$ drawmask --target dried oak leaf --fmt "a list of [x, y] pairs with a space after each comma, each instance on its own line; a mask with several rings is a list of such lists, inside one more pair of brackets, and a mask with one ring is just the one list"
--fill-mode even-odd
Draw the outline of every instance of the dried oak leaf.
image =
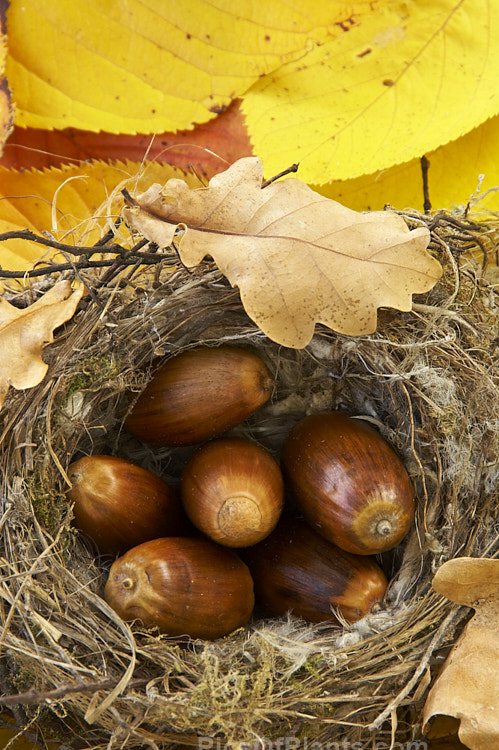
[[0, 350], [4, 353], [0, 365], [0, 408], [2, 407], [10, 385], [19, 390], [33, 387], [42, 381], [48, 369], [48, 365], [41, 359], [44, 345], [54, 340], [53, 331], [73, 316], [77, 305], [83, 294], [84, 288], [73, 290], [69, 281], [60, 281], [29, 307], [22, 309], [17, 308], [0, 296]]
[[320, 195], [298, 179], [286, 178], [262, 189], [263, 170], [261, 160], [255, 157], [239, 159], [227, 170], [212, 178], [206, 188], [191, 190], [182, 180], [170, 179], [163, 188], [157, 183], [135, 199], [137, 204], [125, 209], [125, 218], [132, 228], [161, 247], [170, 245], [178, 228], [184, 229], [179, 241], [179, 255], [188, 268], [196, 265], [209, 254], [233, 286], [238, 286], [245, 311], [269, 338], [286, 346], [300, 348], [308, 344], [313, 335], [316, 321], [342, 333], [353, 335], [369, 333], [376, 329], [376, 310], [383, 305], [407, 311], [411, 309], [413, 293], [429, 291], [441, 275], [441, 265], [426, 252], [430, 233], [423, 227], [410, 231], [402, 218], [392, 212], [358, 213]]
[[474, 608], [475, 613], [450, 653], [426, 700], [423, 716], [424, 732], [438, 732], [438, 725], [450, 716], [460, 721], [458, 733], [460, 741], [471, 750], [488, 750], [499, 747], [499, 679], [498, 675], [499, 655], [499, 560], [462, 557], [450, 560], [437, 571], [432, 583], [434, 589], [451, 601]]

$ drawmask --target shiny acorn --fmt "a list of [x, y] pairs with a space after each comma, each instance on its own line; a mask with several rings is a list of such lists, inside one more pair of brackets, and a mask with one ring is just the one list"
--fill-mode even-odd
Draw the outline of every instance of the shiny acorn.
[[283, 506], [284, 494], [283, 478], [278, 464], [266, 449], [254, 442], [244, 438], [220, 438], [206, 444], [196, 451], [188, 462], [182, 475], [181, 488], [182, 501], [187, 514], [194, 525], [217, 543], [230, 547], [243, 547], [253, 545], [269, 534], [277, 524]]
[[176, 536], [187, 533], [190, 525], [176, 491], [155, 474], [125, 459], [106, 455], [92, 455], [81, 458], [70, 465], [67, 472], [72, 485], [66, 494], [69, 501], [74, 503], [74, 525], [93, 540], [102, 553], [119, 554], [145, 541], [161, 536]]
[[371, 426], [360, 420], [338, 412], [329, 412], [307, 416], [296, 424], [288, 435], [282, 450], [281, 465], [285, 479], [293, 493], [300, 510], [311, 525], [327, 539], [349, 552], [362, 555], [376, 554], [395, 547], [407, 535], [414, 516], [414, 497], [412, 484], [403, 463], [388, 442]]
[[286, 517], [282, 519], [272, 534], [264, 540], [246, 552], [245, 558], [254, 579], [256, 602], [273, 616], [283, 616], [289, 612], [310, 622], [337, 621], [336, 610], [345, 621], [354, 622], [366, 615], [383, 599], [388, 581], [374, 558], [348, 553], [325, 539], [303, 521]]
[[125, 621], [138, 620], [147, 628], [158, 627], [161, 633], [173, 636], [187, 635], [195, 638], [215, 639], [228, 634], [247, 623], [251, 615], [254, 604], [253, 582], [248, 568], [234, 551], [219, 546], [210, 540], [198, 538], [158, 538], [135, 547], [116, 560], [111, 567], [104, 593], [105, 600]]
[[127, 431], [146, 442], [168, 446], [192, 445], [220, 435], [251, 416], [270, 396], [273, 385], [271, 373], [260, 357], [249, 351], [235, 347], [222, 345], [218, 347], [202, 346], [185, 351], [167, 360], [144, 389], [126, 419], [124, 425]]

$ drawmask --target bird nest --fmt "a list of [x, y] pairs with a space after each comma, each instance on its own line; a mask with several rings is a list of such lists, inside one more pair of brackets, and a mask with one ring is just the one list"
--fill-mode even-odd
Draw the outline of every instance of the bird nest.
[[[19, 725], [43, 730], [71, 747], [107, 748], [240, 747], [305, 747], [305, 742], [331, 743], [330, 747], [386, 747], [418, 737], [421, 711], [430, 681], [470, 610], [445, 601], [430, 588], [435, 569], [454, 556], [491, 556], [497, 548], [498, 533], [493, 510], [497, 504], [499, 397], [497, 373], [498, 314], [496, 292], [472, 254], [492, 241], [481, 227], [444, 215], [431, 217], [405, 215], [410, 226], [427, 224], [432, 231], [431, 251], [443, 263], [444, 276], [431, 292], [415, 297], [412, 312], [380, 311], [378, 330], [372, 335], [348, 337], [318, 326], [311, 344], [302, 350], [285, 349], [269, 340], [245, 314], [237, 294], [209, 261], [188, 273], [172, 248], [154, 268], [142, 268], [102, 285], [95, 270], [81, 273], [92, 293], [44, 353], [50, 372], [41, 384], [23, 392], [11, 391], [0, 414], [2, 438], [1, 638], [0, 683], [3, 704], [13, 711]], [[199, 343], [210, 345], [229, 343], [258, 352], [275, 376], [272, 399], [233, 433], [250, 436], [277, 456], [286, 433], [302, 415], [328, 409], [346, 410], [371, 420], [401, 455], [416, 490], [416, 517], [411, 532], [399, 547], [379, 559], [391, 582], [381, 609], [352, 625], [329, 622], [311, 625], [291, 616], [269, 620], [256, 613], [248, 626], [216, 641], [180, 641], [122, 621], [102, 599], [109, 563], [71, 526], [72, 510], [66, 498], [68, 465], [76, 456], [104, 452], [130, 459], [175, 483], [191, 449], [151, 448], [122, 431], [129, 391], [139, 392], [163, 357]], [[10, 294], [10, 301], [22, 308], [54, 282], [53, 276], [23, 292]]]

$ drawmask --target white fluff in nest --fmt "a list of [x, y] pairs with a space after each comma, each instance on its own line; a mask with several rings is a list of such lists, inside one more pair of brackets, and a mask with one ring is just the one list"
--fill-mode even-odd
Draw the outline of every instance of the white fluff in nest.
[[442, 368], [430, 367], [420, 357], [418, 362], [413, 371], [414, 378], [423, 391], [429, 394], [432, 401], [440, 408], [447, 410], [451, 407], [458, 408], [460, 402], [456, 393], [456, 385], [454, 373], [446, 373]]
[[306, 665], [309, 660], [315, 657], [333, 668], [337, 667], [349, 657], [344, 652], [365, 640], [396, 625], [407, 614], [407, 606], [403, 604], [395, 610], [391, 608], [378, 610], [353, 623], [341, 622], [338, 626], [334, 621], [317, 624], [307, 624], [302, 620], [291, 615], [284, 619], [267, 620], [257, 623], [249, 640], [250, 644], [255, 639], [264, 641], [286, 659], [288, 666], [283, 673], [287, 678]]

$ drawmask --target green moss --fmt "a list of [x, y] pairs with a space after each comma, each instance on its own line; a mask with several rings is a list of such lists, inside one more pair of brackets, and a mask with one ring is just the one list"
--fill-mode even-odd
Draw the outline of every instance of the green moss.
[[[57, 533], [62, 526], [67, 523], [68, 511], [68, 502], [65, 496], [55, 490], [50, 484], [49, 480], [44, 477], [43, 469], [33, 472], [28, 481], [28, 489], [34, 512], [38, 521], [47, 531], [53, 535]], [[64, 533], [61, 538], [64, 547], [69, 540], [64, 540]]]
[[102, 357], [92, 356], [85, 359], [80, 362], [80, 371], [72, 378], [64, 395], [62, 405], [65, 406], [69, 398], [75, 392], [89, 388], [94, 385], [117, 377], [120, 372], [121, 359], [112, 353]]
[[316, 654], [308, 659], [303, 666], [304, 670], [318, 679], [321, 679], [321, 672], [320, 668], [321, 662], [323, 665], [323, 658], [321, 654]]

